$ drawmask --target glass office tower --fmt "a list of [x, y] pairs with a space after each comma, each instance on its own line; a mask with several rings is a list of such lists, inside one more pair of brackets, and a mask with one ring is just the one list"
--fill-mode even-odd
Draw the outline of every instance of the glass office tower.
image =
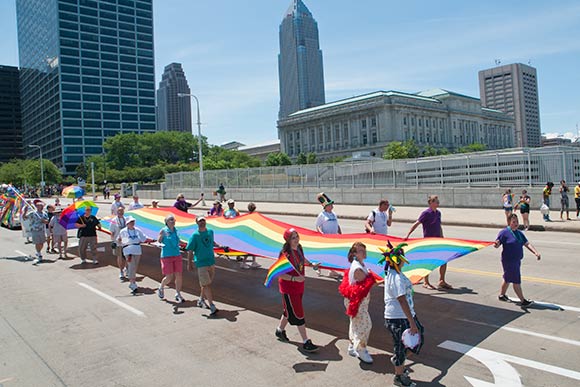
[[293, 0], [280, 26], [279, 32], [280, 52], [278, 59], [279, 69], [280, 104], [279, 117], [281, 119], [296, 111], [325, 104], [325, 97], [322, 52], [319, 47], [319, 37], [317, 23], [308, 9], [301, 0]]
[[69, 175], [89, 156], [102, 153], [102, 143], [107, 137], [129, 132], [143, 133], [156, 130], [152, 0], [17, 0], [17, 15], [21, 85], [23, 141], [26, 154], [32, 157], [35, 151], [29, 144], [36, 144], [42, 147], [44, 156], [62, 168]]

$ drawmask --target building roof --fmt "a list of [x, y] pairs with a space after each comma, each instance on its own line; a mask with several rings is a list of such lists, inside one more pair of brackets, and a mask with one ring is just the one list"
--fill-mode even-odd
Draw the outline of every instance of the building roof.
[[286, 16], [290, 16], [292, 15], [297, 16], [306, 15], [310, 17], [312, 17], [312, 15], [308, 8], [305, 5], [301, 0], [293, 0], [286, 12]]
[[253, 149], [270, 146], [279, 145], [280, 145], [280, 140], [272, 140], [267, 142], [251, 145], [240, 146], [238, 149], [240, 151], [244, 150]]
[[417, 95], [419, 95], [427, 97], [434, 97], [446, 95], [450, 95], [459, 97], [464, 98], [472, 99], [473, 100], [480, 101], [480, 99], [475, 97], [473, 97], [458, 93], [443, 89], [439, 88], [434, 88], [436, 89], [432, 89], [424, 91], [418, 92]]

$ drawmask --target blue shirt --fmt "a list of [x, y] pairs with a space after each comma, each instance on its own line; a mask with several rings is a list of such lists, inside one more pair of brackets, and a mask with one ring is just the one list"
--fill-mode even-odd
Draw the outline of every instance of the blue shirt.
[[515, 260], [519, 260], [523, 259], [524, 254], [523, 247], [528, 241], [525, 235], [521, 231], [517, 230], [512, 230], [508, 227], [507, 227], [500, 231], [496, 239], [497, 239], [503, 247], [501, 256], [503, 261]]
[[200, 232], [199, 230], [192, 234], [185, 249], [194, 252], [194, 261], [197, 267], [211, 266], [215, 264], [214, 247], [214, 235], [213, 230], [207, 229], [206, 231]]
[[179, 248], [179, 244], [180, 240], [176, 227], [172, 232], [167, 226], [161, 230], [162, 235], [161, 242], [165, 245], [161, 249], [161, 253], [160, 257], [163, 258], [178, 256], [182, 255]]

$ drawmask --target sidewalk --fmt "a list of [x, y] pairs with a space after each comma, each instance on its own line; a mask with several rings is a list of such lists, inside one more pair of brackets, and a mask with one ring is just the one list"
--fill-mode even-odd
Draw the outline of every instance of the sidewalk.
[[[439, 208], [442, 213], [442, 221], [443, 225], [492, 228], [498, 229], [506, 227], [504, 211], [500, 209], [495, 210], [485, 209], [447, 208], [443, 206]], [[288, 203], [256, 202], [257, 211], [265, 214], [305, 216], [315, 218], [322, 209], [319, 203]], [[530, 231], [552, 231], [580, 233], [580, 220], [576, 219], [575, 211], [570, 211], [571, 221], [560, 221], [559, 216], [559, 211], [551, 211], [551, 218], [554, 222], [544, 222], [539, 210], [532, 210], [530, 216]], [[358, 219], [363, 221], [375, 207], [364, 205], [342, 205], [336, 202], [334, 211], [340, 219]], [[394, 221], [405, 223], [413, 223], [426, 207], [399, 207], [394, 203], [396, 210], [393, 215]], [[193, 214], [199, 214], [207, 212], [215, 199], [206, 199], [206, 207], [201, 204], [189, 210]], [[236, 208], [242, 213], [246, 213], [248, 202], [240, 201], [236, 203]], [[174, 199], [159, 200], [159, 207], [168, 207], [173, 205]], [[110, 204], [113, 200], [107, 201], [97, 198], [96, 203], [100, 205]], [[147, 206], [151, 204], [151, 199], [141, 199], [142, 203]], [[99, 213], [102, 217], [108, 215], [109, 209], [105, 212]], [[123, 203], [128, 204], [131, 198], [124, 198]], [[521, 215], [517, 212], [521, 225], [522, 221]], [[190, 202], [198, 201], [190, 198], [186, 198]], [[224, 202], [224, 207], [228, 207]]]

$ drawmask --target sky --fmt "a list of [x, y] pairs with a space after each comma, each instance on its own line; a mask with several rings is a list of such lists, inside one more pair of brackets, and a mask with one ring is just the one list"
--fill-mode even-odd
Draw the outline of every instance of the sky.
[[[378, 90], [392, 90], [411, 92], [441, 88], [479, 98], [478, 71], [495, 66], [496, 58], [504, 64], [520, 62], [537, 68], [541, 129], [550, 137], [560, 134], [570, 138], [576, 135], [580, 117], [580, 2], [531, 0], [523, 1], [490, 0], [482, 2], [458, 0], [425, 1], [361, 0], [303, 0], [318, 23], [320, 43], [323, 54], [326, 100], [330, 102]], [[156, 82], [160, 81], [164, 66], [172, 62], [182, 63], [191, 90], [199, 99], [203, 135], [207, 136], [210, 143], [219, 145], [232, 141], [254, 146], [277, 139], [276, 123], [279, 104], [278, 74], [279, 26], [291, 0], [154, 0], [154, 22]], [[18, 65], [15, 0], [0, 0], [0, 65]]]

